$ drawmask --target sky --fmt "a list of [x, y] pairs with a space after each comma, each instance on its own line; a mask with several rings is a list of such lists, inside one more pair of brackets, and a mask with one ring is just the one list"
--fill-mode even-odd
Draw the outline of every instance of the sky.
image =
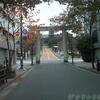
[[35, 10], [40, 10], [40, 12], [37, 16], [37, 18], [40, 18], [40, 21], [37, 23], [41, 24], [45, 24], [45, 26], [49, 26], [50, 24], [50, 23], [49, 19], [53, 17], [54, 16], [58, 16], [59, 14], [59, 13], [63, 12], [63, 10], [67, 8], [65, 7], [67, 6], [59, 4], [59, 2], [55, 2], [57, 1], [53, 2], [49, 5], [47, 4], [49, 3], [44, 3], [37, 5], [36, 6]]
[[[38, 5], [36, 5], [34, 11], [29, 11], [29, 16], [32, 16], [32, 19], [41, 19], [38, 21], [39, 22], [35, 24], [39, 25], [41, 24], [41, 26], [50, 26], [51, 21], [50, 23], [49, 19], [55, 16], [57, 16], [61, 13], [66, 9], [66, 5], [62, 5], [58, 3], [60, 2], [54, 1], [52, 3], [51, 2], [49, 6], [48, 3], [42, 3]], [[44, 35], [49, 33], [47, 32], [49, 31], [45, 32], [47, 31], [43, 32], [42, 30], [42, 32]], [[24, 21], [25, 23], [25, 20]], [[59, 32], [58, 33], [59, 35]]]
[[[62, 5], [58, 3], [60, 2], [54, 1], [52, 3], [51, 2], [49, 6], [48, 3], [42, 3], [38, 5], [36, 5], [34, 10], [33, 13], [34, 13], [33, 20], [35, 18], [36, 19], [40, 19], [38, 23], [35, 23], [39, 25], [41, 24], [43, 26], [50, 26], [51, 21], [50, 23], [49, 19], [55, 16], [57, 16], [65, 10], [66, 10], [67, 5], [66, 7], [66, 5]], [[48, 31], [46, 32], [47, 31], [43, 32], [42, 30], [42, 34], [47, 35], [48, 33]], [[55, 33], [56, 34], [62, 33], [60, 32], [62, 31]], [[69, 31], [70, 34], [73, 34], [71, 33], [73, 32]], [[31, 12], [30, 15], [32, 15]], [[35, 13], [38, 12], [40, 13]]]

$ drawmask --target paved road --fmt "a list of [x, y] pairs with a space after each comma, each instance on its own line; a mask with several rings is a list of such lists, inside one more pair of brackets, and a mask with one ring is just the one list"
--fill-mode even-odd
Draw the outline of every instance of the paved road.
[[58, 60], [58, 59], [52, 52], [48, 47], [44, 46], [43, 49], [43, 54], [41, 58], [41, 60]]
[[59, 60], [58, 59], [51, 51], [51, 50], [46, 47], [44, 47], [43, 50], [42, 63], [39, 65], [35, 65], [32, 71], [25, 77], [23, 79], [7, 96], [5, 99], [6, 100], [100, 100], [100, 77], [98, 74], [98, 76], [91, 73], [86, 72], [76, 68], [69, 64], [64, 64], [63, 61]]
[[34, 68], [22, 81], [22, 82], [17, 85], [8, 95], [5, 100], [100, 100], [100, 76], [89, 73], [76, 68], [69, 64], [64, 64], [60, 61], [51, 63], [43, 63], [34, 67]]

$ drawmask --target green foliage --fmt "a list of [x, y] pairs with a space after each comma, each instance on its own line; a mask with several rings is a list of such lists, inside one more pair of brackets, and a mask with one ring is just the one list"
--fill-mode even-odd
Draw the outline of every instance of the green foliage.
[[77, 38], [77, 47], [82, 56], [83, 60], [86, 62], [90, 62], [91, 60], [91, 39], [89, 35], [84, 35]]
[[[92, 26], [96, 21], [96, 17], [97, 15], [100, 11], [100, 0], [55, 0], [58, 1], [62, 4], [69, 4], [65, 7], [67, 7], [66, 19], [64, 20], [63, 21], [64, 24], [70, 27], [71, 30], [73, 30], [73, 32], [78, 33], [81, 29], [82, 27], [82, 23], [89, 23], [87, 24]], [[91, 26], [90, 33], [91, 34], [92, 27]]]
[[58, 42], [62, 41], [62, 37], [50, 37], [46, 38], [43, 40], [45, 44], [46, 44], [50, 47], [52, 47], [56, 45], [57, 45]]

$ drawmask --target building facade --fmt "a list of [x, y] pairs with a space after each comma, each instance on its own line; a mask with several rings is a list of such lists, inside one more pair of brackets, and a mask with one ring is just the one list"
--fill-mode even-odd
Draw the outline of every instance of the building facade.
[[[12, 14], [8, 14], [6, 10], [4, 9], [4, 5], [1, 1], [0, 4], [0, 64], [3, 64], [5, 60], [6, 57], [9, 58], [8, 56], [13, 57], [11, 58], [12, 60], [12, 64], [15, 63], [15, 55], [14, 40], [14, 30], [15, 30], [17, 26], [15, 28], [14, 26], [15, 22], [14, 24], [14, 20], [12, 20], [12, 16], [15, 16]], [[10, 51], [10, 55], [8, 55], [9, 53]]]
[[96, 59], [100, 60], [100, 10], [97, 16], [97, 17], [96, 30], [94, 34], [95, 34], [96, 40], [96, 42], [94, 44], [95, 56], [95, 60], [98, 60]]

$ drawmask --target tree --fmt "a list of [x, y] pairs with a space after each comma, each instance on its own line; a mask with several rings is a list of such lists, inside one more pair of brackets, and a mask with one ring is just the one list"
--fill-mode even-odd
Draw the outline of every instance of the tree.
[[91, 46], [90, 45], [91, 39], [90, 35], [84, 35], [77, 38], [77, 47], [81, 55], [83, 60], [86, 62], [90, 62], [92, 60], [91, 55], [92, 51], [91, 53]]
[[[18, 16], [19, 14], [20, 20], [21, 29], [20, 27], [21, 30], [21, 34], [22, 32], [22, 22], [23, 16], [26, 17], [27, 17], [28, 9], [29, 9], [33, 10], [36, 4], [42, 3], [41, 2], [41, 0], [1, 0], [2, 3], [3, 1], [4, 6], [4, 10], [8, 13], [6, 15], [8, 18], [8, 22], [9, 20], [10, 16], [9, 18], [10, 12], [15, 14], [17, 17], [18, 18], [17, 14]], [[9, 34], [9, 21], [8, 23], [8, 27], [7, 42], [9, 54], [9, 58], [8, 56], [9, 60], [9, 66], [11, 66], [11, 57], [13, 56], [10, 56], [9, 43], [9, 38], [8, 40]], [[22, 45], [22, 41], [21, 43], [21, 52], [23, 52], [22, 49], [23, 48]], [[42, 0], [46, 2], [48, 1]], [[20, 65], [23, 66], [23, 64]], [[22, 59], [21, 62], [22, 64]], [[20, 39], [22, 40], [22, 38]]]
[[27, 39], [24, 41], [23, 42], [24, 47], [23, 45], [24, 49], [29, 49], [30, 50], [31, 58], [31, 65], [33, 65], [33, 57], [35, 52], [34, 49], [35, 44], [39, 37], [40, 39], [41, 35], [37, 33], [39, 32], [35, 30], [40, 26], [34, 25], [30, 25], [29, 27], [29, 31], [27, 35]]
[[43, 42], [51, 48], [56, 45], [59, 44], [57, 43], [62, 41], [62, 36], [61, 38], [59, 34], [58, 37], [51, 37], [45, 38], [44, 37]]
[[[88, 28], [89, 25], [89, 33], [91, 37], [92, 37], [92, 30], [93, 26], [96, 22], [96, 20], [97, 16], [100, 11], [100, 0], [55, 0], [58, 1], [62, 4], [68, 4], [68, 5], [70, 8], [69, 13], [69, 17], [70, 15], [72, 19], [75, 18], [79, 20], [77, 21], [79, 21], [84, 25], [82, 26], [83, 28], [86, 24]], [[94, 57], [93, 59], [94, 54], [93, 47], [92, 38], [90, 40], [90, 44], [92, 52], [91, 54], [92, 60], [92, 66], [94, 69]], [[73, 26], [73, 24], [71, 28], [75, 28]]]
[[[75, 13], [71, 12], [68, 12], [72, 9], [73, 10], [71, 7], [67, 7], [68, 10], [63, 12], [62, 14], [58, 14], [60, 15], [50, 19], [51, 22], [56, 23], [62, 27], [64, 26], [65, 30], [67, 31], [71, 30], [74, 34], [80, 35], [82, 27], [82, 23], [79, 19], [78, 21], [78, 18], [73, 15]], [[65, 38], [69, 40], [67, 40], [69, 45], [68, 47], [70, 48], [67, 48], [71, 51], [72, 63], [73, 65], [74, 61], [73, 63], [74, 59], [74, 49], [72, 48], [74, 48], [72, 43], [72, 39], [70, 39], [70, 35], [69, 37], [68, 32], [67, 33], [67, 37], [69, 38]]]

